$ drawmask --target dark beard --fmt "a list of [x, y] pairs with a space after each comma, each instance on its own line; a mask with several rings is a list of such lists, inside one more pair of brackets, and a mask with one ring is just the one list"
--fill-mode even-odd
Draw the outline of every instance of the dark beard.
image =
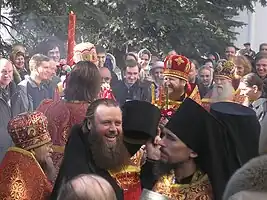
[[92, 156], [96, 166], [102, 169], [109, 170], [118, 170], [125, 165], [129, 164], [130, 162], [130, 156], [123, 142], [123, 137], [122, 135], [118, 136], [117, 140], [115, 145], [109, 146], [109, 145], [105, 143], [103, 136], [96, 132], [95, 129], [92, 129], [89, 134], [88, 139], [92, 153]]
[[155, 175], [158, 177], [162, 177], [164, 175], [170, 174], [171, 170], [176, 169], [177, 165], [178, 164], [172, 164], [161, 162], [159, 162], [155, 167]]

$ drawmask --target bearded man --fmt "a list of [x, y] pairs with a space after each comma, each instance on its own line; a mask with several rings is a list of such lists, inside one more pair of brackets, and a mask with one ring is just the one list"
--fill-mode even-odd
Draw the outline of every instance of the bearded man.
[[[141, 185], [139, 176], [140, 168], [140, 156], [135, 155], [140, 148], [151, 136], [156, 134], [158, 124], [160, 117], [160, 112], [158, 108], [147, 102], [135, 101], [125, 103], [133, 106], [126, 106], [123, 113], [124, 119], [124, 126], [122, 119], [122, 112], [117, 102], [111, 99], [98, 99], [90, 104], [86, 113], [86, 117], [82, 125], [75, 125], [71, 130], [69, 138], [65, 148], [64, 157], [53, 191], [51, 199], [57, 199], [61, 185], [78, 175], [91, 173], [96, 174], [104, 178], [110, 183], [114, 190], [118, 200], [139, 200], [141, 193]], [[131, 110], [137, 111], [140, 117], [140, 109], [146, 113], [150, 113], [154, 118], [147, 123], [142, 116], [136, 122], [144, 121], [134, 126], [135, 120], [130, 120], [133, 116]], [[124, 144], [122, 129], [127, 133], [127, 140]], [[144, 123], [149, 125], [144, 127]], [[143, 115], [147, 118], [148, 115]], [[154, 112], [150, 110], [156, 110]], [[135, 115], [135, 118], [139, 117]], [[129, 119], [127, 121], [125, 117]]]
[[8, 131], [11, 136], [15, 146], [10, 148], [6, 154], [0, 166], [0, 199], [9, 199], [32, 200], [48, 200], [52, 191], [52, 184], [48, 181], [54, 179], [55, 171], [51, 157], [52, 150], [51, 145], [51, 138], [48, 131], [48, 122], [46, 117], [41, 112], [34, 112], [32, 113], [24, 113], [19, 115], [11, 120], [8, 125]]
[[205, 109], [209, 111], [210, 109], [210, 104], [218, 102], [233, 102], [242, 104], [245, 100], [245, 96], [241, 95], [239, 90], [235, 91], [234, 86], [233, 88], [232, 82], [234, 77], [235, 69], [235, 63], [229, 60], [225, 60], [221, 59], [223, 60], [219, 60], [215, 68], [214, 73], [214, 85], [211, 91], [207, 93], [207, 94], [202, 100], [202, 105]]
[[164, 70], [163, 74], [164, 78], [164, 86], [165, 90], [159, 89], [161, 90], [158, 101], [156, 99], [156, 105], [162, 109], [163, 116], [167, 116], [172, 115], [169, 113], [174, 113], [176, 109], [178, 109], [181, 104], [186, 97], [190, 98], [201, 104], [201, 99], [197, 84], [189, 83], [189, 74], [192, 68], [190, 60], [184, 56], [175, 54], [176, 55], [170, 55], [166, 57], [164, 64]]
[[147, 158], [154, 161], [154, 168], [147, 166], [147, 163], [143, 166], [141, 174], [151, 172], [151, 177], [147, 176], [145, 187], [172, 199], [197, 200], [195, 199], [220, 200], [225, 189], [226, 184], [234, 172], [249, 160], [257, 156], [259, 134], [260, 132], [260, 125], [256, 116], [255, 112], [251, 109], [241, 105], [233, 103], [225, 102], [214, 103], [211, 107], [211, 114], [191, 99], [187, 98], [171, 118], [163, 129], [161, 135], [162, 139], [156, 143], [148, 142], [146, 147], [147, 151]]

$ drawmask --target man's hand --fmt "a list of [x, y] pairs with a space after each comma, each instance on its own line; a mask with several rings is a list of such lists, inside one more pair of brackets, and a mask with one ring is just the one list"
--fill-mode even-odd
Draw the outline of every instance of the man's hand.
[[161, 130], [160, 132], [160, 128], [158, 128], [158, 133], [154, 140], [149, 140], [146, 144], [147, 158], [153, 160], [160, 160], [160, 148], [159, 141], [161, 140], [160, 136]]

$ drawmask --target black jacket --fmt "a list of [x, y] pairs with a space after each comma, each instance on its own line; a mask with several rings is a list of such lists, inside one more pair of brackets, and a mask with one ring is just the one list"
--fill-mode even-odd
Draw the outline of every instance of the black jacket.
[[113, 86], [112, 90], [115, 97], [121, 106], [122, 105], [127, 101], [131, 100], [135, 100], [146, 101], [151, 102], [151, 92], [150, 88], [147, 84], [141, 83], [143, 82], [138, 81], [129, 88], [126, 85], [124, 81], [118, 81], [116, 85]]
[[15, 104], [11, 101], [13, 95], [14, 95], [16, 88], [16, 86], [14, 82], [11, 82], [9, 85], [7, 90], [1, 89], [0, 90], [0, 163], [6, 152], [9, 147], [13, 145], [12, 140], [9, 134], [8, 135], [7, 126], [9, 121], [12, 117], [16, 115], [17, 111], [13, 110], [16, 109], [11, 105]]

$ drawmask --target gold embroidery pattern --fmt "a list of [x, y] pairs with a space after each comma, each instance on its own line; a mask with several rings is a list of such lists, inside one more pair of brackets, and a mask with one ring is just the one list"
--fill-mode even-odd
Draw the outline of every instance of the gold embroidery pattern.
[[37, 110], [44, 113], [48, 120], [48, 129], [52, 139], [54, 152], [52, 154], [52, 159], [58, 173], [63, 158], [64, 148], [66, 144], [68, 138], [68, 134], [70, 130], [73, 125], [81, 123], [85, 117], [87, 109], [89, 105], [89, 102], [81, 101], [73, 101], [69, 102], [62, 100], [58, 101], [45, 101], [41, 103]]
[[190, 184], [174, 184], [173, 181], [175, 177], [173, 170], [170, 175], [163, 176], [156, 184], [152, 190], [166, 196], [171, 199], [180, 200], [194, 200], [198, 199], [205, 200], [212, 200], [212, 189], [207, 175], [202, 173], [201, 171], [197, 171], [194, 175]]
[[26, 115], [25, 113], [17, 116], [12, 119], [9, 123], [8, 128], [13, 141], [16, 145], [17, 146], [23, 149], [29, 150], [43, 145], [51, 141], [50, 135], [49, 135], [47, 127], [48, 123], [46, 118], [42, 113], [38, 112], [34, 112]]
[[142, 150], [141, 148], [132, 158], [131, 156], [131, 160], [134, 166], [139, 167], [141, 167], [141, 163], [144, 152], [143, 148]]
[[165, 69], [164, 71], [164, 75], [167, 76], [175, 77], [178, 78], [182, 79], [186, 81], [188, 81], [188, 74], [184, 72], [179, 71], [171, 69]]
[[140, 181], [139, 174], [141, 170], [141, 162], [144, 151], [141, 148], [133, 157], [132, 155], [131, 162], [132, 164], [128, 166], [123, 167], [120, 171], [116, 172], [109, 171], [110, 175], [114, 178], [115, 178], [118, 184], [122, 189], [127, 190], [133, 188], [134, 188], [140, 185]]
[[1, 164], [0, 169], [0, 200], [43, 200], [48, 199], [52, 191], [52, 185], [48, 182], [47, 178], [39, 164], [31, 153], [19, 148], [13, 147], [8, 150]]
[[24, 198], [25, 188], [25, 186], [24, 186], [22, 181], [20, 180], [18, 180], [12, 184], [11, 189], [11, 195], [10, 197], [15, 200], [19, 200], [23, 198]]
[[179, 57], [176, 59], [174, 60], [176, 61], [178, 66], [184, 63], [185, 61], [181, 58], [183, 57]]
[[234, 77], [234, 72], [235, 66], [234, 62], [226, 60], [219, 60], [216, 67], [215, 68], [214, 72], [214, 76], [221, 76], [226, 78], [231, 79]]
[[[202, 102], [199, 91], [198, 86], [196, 85], [190, 95], [186, 94], [185, 93], [185, 98], [190, 98], [196, 102], [200, 105], [202, 105]], [[182, 103], [182, 101], [177, 101], [169, 100], [169, 108], [175, 109], [175, 110], [179, 108]], [[156, 106], [160, 108], [164, 107], [165, 105], [165, 97], [163, 97], [162, 103], [160, 106], [159, 100], [156, 100]]]

